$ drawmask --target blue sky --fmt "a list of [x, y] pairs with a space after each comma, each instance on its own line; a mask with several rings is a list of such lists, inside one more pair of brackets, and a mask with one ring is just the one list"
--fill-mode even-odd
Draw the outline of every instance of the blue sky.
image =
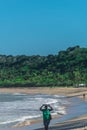
[[65, 50], [69, 47], [78, 45], [81, 47], [87, 47], [87, 0], [1, 0], [0, 3], [0, 54], [11, 55], [42, 55], [57, 54], [60, 50]]

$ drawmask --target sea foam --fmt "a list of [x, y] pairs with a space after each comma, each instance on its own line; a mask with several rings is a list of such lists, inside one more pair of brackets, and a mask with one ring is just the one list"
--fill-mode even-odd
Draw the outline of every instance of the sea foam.
[[39, 109], [42, 104], [50, 104], [53, 108], [52, 114], [58, 114], [58, 113], [62, 114], [66, 114], [65, 104], [68, 104], [68, 101], [65, 100], [67, 99], [58, 95], [54, 95], [40, 94], [31, 94], [27, 95], [29, 94], [18, 93], [10, 94], [6, 93], [4, 94], [0, 94], [0, 104], [1, 102], [0, 111], [0, 127], [3, 124], [4, 125], [13, 123], [18, 122], [16, 123], [24, 121], [28, 119], [32, 119], [37, 118], [42, 116], [42, 114]]

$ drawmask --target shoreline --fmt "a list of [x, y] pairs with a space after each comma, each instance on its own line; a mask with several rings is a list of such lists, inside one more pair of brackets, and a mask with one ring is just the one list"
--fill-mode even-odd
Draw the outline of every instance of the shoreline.
[[[87, 95], [86, 97], [87, 92], [87, 88], [64, 88], [66, 87], [62, 88], [56, 88], [58, 87], [52, 88], [46, 88], [48, 87], [42, 88], [43, 87], [39, 88], [41, 87], [37, 88], [23, 88], [19, 87], [21, 88], [0, 88], [0, 93], [23, 93], [32, 94], [32, 93], [34, 94], [39, 93], [46, 94], [59, 95], [63, 95], [69, 98], [76, 97], [78, 97], [86, 101], [87, 101]], [[38, 124], [38, 123], [42, 122], [42, 119], [40, 119], [36, 121], [34, 120], [27, 120], [21, 123], [17, 124], [11, 128], [22, 128], [28, 126], [30, 126], [34, 124]], [[79, 117], [74, 119], [73, 120], [74, 122], [74, 120], [78, 121], [77, 120], [84, 118], [83, 119], [87, 117], [87, 115], [83, 115]], [[83, 95], [85, 92], [85, 99], [84, 99]], [[68, 120], [67, 122], [73, 121], [72, 120]], [[57, 117], [56, 116], [53, 120], [56, 118], [59, 118]], [[58, 125], [57, 123], [56, 125]]]
[[54, 94], [52, 95], [56, 94], [59, 95], [72, 96], [76, 96], [84, 93], [84, 91], [87, 95], [87, 88], [74, 88], [70, 87], [72, 88], [64, 87], [51, 87], [53, 88], [49, 87], [28, 87], [22, 88], [24, 87], [19, 87], [17, 88], [13, 87], [11, 88], [0, 88], [0, 93], [19, 93], [32, 94], [33, 93], [34, 94], [38, 93], [49, 94]]

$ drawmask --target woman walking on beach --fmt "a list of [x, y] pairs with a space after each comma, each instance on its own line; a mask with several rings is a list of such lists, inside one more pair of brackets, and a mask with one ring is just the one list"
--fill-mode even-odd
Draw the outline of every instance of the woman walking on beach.
[[53, 109], [50, 105], [44, 104], [40, 107], [40, 109], [43, 113], [43, 122], [45, 130], [48, 130], [48, 128], [51, 118], [52, 120], [51, 116], [50, 111], [54, 110]]

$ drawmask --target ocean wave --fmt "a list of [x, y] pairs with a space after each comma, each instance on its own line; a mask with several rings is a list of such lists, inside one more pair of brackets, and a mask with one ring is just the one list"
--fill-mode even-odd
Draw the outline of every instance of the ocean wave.
[[6, 124], [18, 122], [22, 122], [29, 119], [39, 118], [41, 115], [37, 115], [33, 116], [24, 116], [20, 118], [11, 120], [0, 122], [0, 124]]
[[22, 93], [14, 93], [11, 95], [26, 95], [28, 94]]
[[54, 97], [63, 98], [65, 98], [65, 96], [61, 95], [54, 95]]
[[[66, 98], [61, 98], [61, 96], [57, 95], [53, 96], [55, 95], [39, 94], [31, 94], [31, 95], [19, 93], [15, 93], [11, 94], [6, 94], [8, 95], [1, 94], [0, 97], [1, 101], [0, 99], [2, 106], [1, 104], [0, 111], [0, 126], [1, 124], [5, 125], [3, 124], [7, 124], [11, 125], [10, 124], [24, 121], [28, 119], [32, 119], [37, 118], [42, 116], [42, 114], [39, 109], [42, 104], [50, 104], [53, 108], [54, 109], [52, 113], [52, 114], [56, 114], [57, 115], [59, 113], [64, 114], [66, 113], [65, 104], [69, 102], [66, 101]], [[5, 108], [7, 109], [4, 109]]]
[[43, 98], [41, 99], [40, 99], [43, 104], [53, 104], [58, 102], [58, 100], [56, 99], [48, 98], [44, 100]]

